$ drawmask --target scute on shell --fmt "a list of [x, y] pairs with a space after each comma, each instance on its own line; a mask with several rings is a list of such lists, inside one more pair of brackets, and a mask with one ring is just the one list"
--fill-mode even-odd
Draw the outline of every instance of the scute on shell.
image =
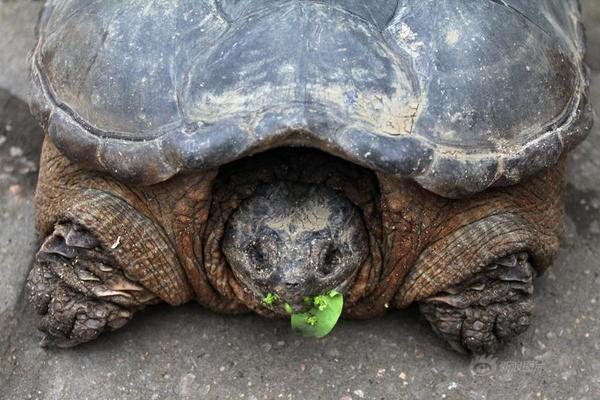
[[239, 158], [279, 146], [306, 146], [320, 149], [378, 171], [413, 179], [430, 191], [449, 197], [467, 196], [495, 185], [511, 185], [557, 162], [558, 158], [585, 138], [593, 120], [587, 98], [588, 82], [583, 62], [584, 46], [577, 0], [516, 0], [494, 1], [382, 0], [368, 6], [361, 0], [296, 1], [209, 0], [89, 2], [74, 0], [49, 0], [40, 19], [38, 43], [30, 62], [35, 88], [30, 105], [55, 144], [66, 156], [88, 167], [105, 171], [128, 182], [147, 184], [163, 181], [179, 172], [216, 167]]

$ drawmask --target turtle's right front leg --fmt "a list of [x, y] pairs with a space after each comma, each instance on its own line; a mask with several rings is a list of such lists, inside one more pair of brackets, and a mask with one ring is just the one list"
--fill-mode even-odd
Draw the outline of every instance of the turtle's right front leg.
[[[183, 206], [180, 214], [173, 213], [169, 202], [160, 202], [160, 195], [171, 192], [165, 187], [136, 191], [105, 175], [82, 169], [65, 158], [47, 139], [43, 147], [36, 199], [36, 229], [43, 239], [43, 243], [37, 255], [27, 281], [27, 287], [31, 303], [41, 316], [40, 328], [46, 335], [43, 345], [67, 347], [94, 339], [102, 332], [117, 329], [131, 319], [134, 313], [147, 305], [163, 301], [174, 306], [185, 303], [195, 296], [179, 259], [173, 240], [164, 225], [164, 220], [171, 221], [188, 210]], [[188, 186], [181, 188], [175, 185], [174, 194], [186, 190]], [[163, 205], [153, 212], [149, 204]]]
[[45, 334], [42, 344], [46, 346], [68, 347], [92, 340], [104, 331], [111, 331], [121, 327], [130, 320], [135, 312], [146, 305], [158, 302], [158, 298], [142, 286], [127, 277], [111, 255], [108, 249], [104, 249], [94, 235], [87, 229], [71, 222], [55, 224], [54, 232], [47, 237], [36, 256], [35, 262], [28, 278], [27, 285], [30, 301], [38, 313], [42, 316], [39, 327]]

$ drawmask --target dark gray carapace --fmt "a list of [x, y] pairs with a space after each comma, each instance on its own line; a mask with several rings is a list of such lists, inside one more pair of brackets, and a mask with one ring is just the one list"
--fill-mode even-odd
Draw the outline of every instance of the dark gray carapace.
[[303, 146], [317, 148], [371, 169], [412, 179], [437, 194], [453, 197], [469, 195], [495, 185], [509, 185], [556, 163], [560, 155], [584, 139], [591, 125], [591, 110], [586, 97], [588, 83], [582, 60], [584, 47], [577, 0], [457, 0], [453, 1], [423, 0], [238, 1], [224, 0], [82, 2], [73, 0], [52, 0], [47, 3], [40, 23], [41, 38], [32, 57], [32, 72], [36, 85], [31, 107], [61, 151], [72, 160], [129, 182], [149, 184], [166, 180], [179, 172], [210, 168], [278, 146]]

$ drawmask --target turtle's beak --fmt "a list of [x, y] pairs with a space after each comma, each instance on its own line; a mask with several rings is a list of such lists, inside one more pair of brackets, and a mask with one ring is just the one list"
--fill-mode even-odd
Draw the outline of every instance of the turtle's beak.
[[301, 303], [303, 298], [315, 294], [319, 290], [318, 285], [319, 278], [312, 273], [308, 265], [306, 265], [306, 260], [291, 260], [285, 262], [275, 271], [270, 280], [270, 285], [271, 290], [286, 302], [290, 304]]
[[337, 266], [330, 269], [326, 275], [321, 272], [325, 269], [323, 265], [317, 265], [315, 269], [310, 263], [310, 260], [304, 259], [284, 261], [278, 269], [277, 267], [264, 288], [265, 294], [273, 293], [281, 300], [282, 304], [288, 304], [296, 311], [303, 311], [306, 307], [306, 298], [325, 293], [333, 289], [339, 292], [343, 292], [346, 287], [352, 283], [355, 272], [360, 265], [353, 265], [351, 262], [347, 263], [342, 262]]
[[236, 278], [260, 300], [269, 296], [300, 310], [306, 297], [323, 294], [334, 289], [341, 292], [352, 283], [356, 273], [367, 258], [369, 251], [367, 235], [361, 213], [343, 194], [320, 185], [282, 182], [266, 185], [259, 190], [236, 211], [229, 220], [223, 244], [223, 251]]

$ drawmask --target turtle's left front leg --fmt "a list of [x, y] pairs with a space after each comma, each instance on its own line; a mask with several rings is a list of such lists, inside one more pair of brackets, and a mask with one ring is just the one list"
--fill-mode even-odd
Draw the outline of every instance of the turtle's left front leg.
[[490, 354], [496, 352], [500, 344], [522, 333], [528, 328], [533, 310], [533, 279], [535, 272], [530, 264], [526, 253], [518, 253], [497, 260], [482, 271], [466, 281], [445, 290], [420, 302], [420, 310], [437, 334], [449, 342], [455, 350], [480, 354]]
[[[493, 188], [483, 193], [464, 199], [447, 200], [421, 193], [413, 204], [424, 204], [422, 214], [431, 219], [422, 224], [411, 223], [411, 226], [424, 226], [424, 247], [406, 274], [396, 296], [396, 301], [400, 309], [418, 302], [422, 313], [437, 334], [447, 341], [458, 351], [483, 354], [495, 353], [506, 342], [524, 332], [530, 323], [533, 312], [533, 280], [537, 273], [543, 273], [551, 264], [559, 249], [564, 217], [564, 181], [566, 164], [564, 159], [555, 166], [514, 186]], [[411, 216], [410, 209], [403, 210], [402, 215]]]

